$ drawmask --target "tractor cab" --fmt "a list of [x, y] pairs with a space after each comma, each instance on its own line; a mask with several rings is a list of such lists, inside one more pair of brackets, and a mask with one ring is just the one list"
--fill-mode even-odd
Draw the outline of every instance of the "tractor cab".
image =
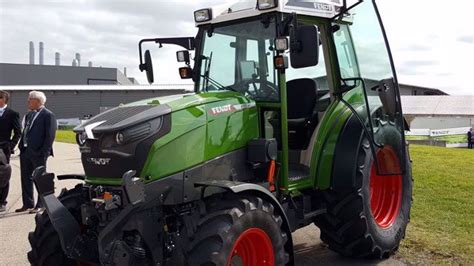
[[[255, 0], [239, 2], [233, 5], [197, 10], [194, 14], [196, 24], [199, 30], [196, 37], [164, 39], [148, 39], [140, 41], [140, 56], [143, 42], [177, 44], [187, 49], [177, 53], [178, 60], [186, 65], [178, 70], [182, 79], [193, 79], [196, 94], [235, 92], [254, 101], [258, 114], [259, 139], [276, 139], [278, 147], [278, 161], [281, 166], [281, 187], [285, 189], [310, 187], [318, 183], [323, 187], [329, 186], [330, 173], [324, 163], [333, 164], [327, 153], [327, 162], [315, 160], [322, 155], [320, 148], [326, 144], [321, 134], [332, 130], [324, 124], [333, 122], [338, 118], [327, 115], [327, 110], [336, 108], [338, 104], [345, 104], [363, 125], [364, 130], [369, 134], [373, 151], [388, 141], [396, 149], [387, 151], [388, 156], [404, 157], [402, 138], [376, 140], [374, 133], [378, 130], [379, 122], [389, 120], [396, 124], [399, 132], [403, 132], [403, 120], [396, 90], [396, 79], [375, 4], [371, 1], [346, 1]], [[148, 71], [152, 64], [148, 50], [143, 61], [141, 56], [140, 68], [147, 71], [149, 81], [153, 83], [153, 71]], [[400, 173], [400, 168], [378, 165], [380, 174]]]

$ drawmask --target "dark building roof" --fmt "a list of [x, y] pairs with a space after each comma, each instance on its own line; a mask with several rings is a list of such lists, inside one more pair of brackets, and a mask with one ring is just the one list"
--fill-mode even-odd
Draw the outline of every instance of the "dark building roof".
[[137, 81], [133, 78], [128, 78], [121, 72], [115, 68], [89, 67], [60, 66], [52, 65], [40, 65], [18, 64], [12, 64], [0, 63], [0, 85], [102, 85], [106, 84], [111, 85], [138, 85]]

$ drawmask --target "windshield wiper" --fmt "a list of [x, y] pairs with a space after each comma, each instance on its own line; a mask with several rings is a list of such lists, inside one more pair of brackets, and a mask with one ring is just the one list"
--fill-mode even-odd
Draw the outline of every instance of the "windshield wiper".
[[208, 84], [210, 81], [217, 89], [218, 90], [229, 90], [237, 92], [240, 92], [230, 86], [225, 86], [221, 84], [215, 80], [211, 78], [207, 75], [204, 75], [200, 74], [200, 76], [206, 80], [206, 92], [208, 87], [209, 87]]

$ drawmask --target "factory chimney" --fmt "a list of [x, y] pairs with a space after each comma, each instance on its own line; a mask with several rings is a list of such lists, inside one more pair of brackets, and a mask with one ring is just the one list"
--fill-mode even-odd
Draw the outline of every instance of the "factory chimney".
[[72, 64], [73, 67], [77, 67], [78, 66], [78, 62], [77, 59], [73, 59]]
[[61, 53], [57, 52], [55, 54], [55, 64], [56, 66], [60, 66], [60, 54]]
[[128, 68], [124, 67], [124, 72], [123, 72], [125, 77], [127, 77], [127, 69]]
[[29, 43], [29, 63], [30, 65], [34, 65], [35, 61], [35, 51], [34, 44], [31, 40]]
[[45, 43], [41, 42], [39, 44], [39, 65], [44, 65], [44, 44]]
[[88, 67], [93, 67], [93, 65], [92, 61], [89, 61], [88, 63]]
[[81, 66], [81, 57], [80, 53], [76, 53], [75, 56], [76, 61], [77, 59], [77, 66]]

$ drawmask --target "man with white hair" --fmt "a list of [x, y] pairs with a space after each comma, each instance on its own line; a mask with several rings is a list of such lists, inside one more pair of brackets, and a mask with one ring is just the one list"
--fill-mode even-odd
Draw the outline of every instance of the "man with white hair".
[[56, 119], [54, 114], [44, 106], [46, 102], [46, 97], [43, 92], [35, 91], [30, 91], [28, 99], [28, 108], [30, 111], [25, 117], [24, 122], [24, 126], [19, 145], [20, 153], [21, 182], [22, 186], [22, 194], [23, 206], [14, 212], [23, 212], [28, 211], [33, 214], [42, 210], [42, 204], [38, 198], [36, 205], [34, 203], [33, 190], [34, 192], [32, 174], [37, 167], [46, 166], [46, 162], [48, 157], [53, 155], [52, 145], [54, 141], [57, 127]]

